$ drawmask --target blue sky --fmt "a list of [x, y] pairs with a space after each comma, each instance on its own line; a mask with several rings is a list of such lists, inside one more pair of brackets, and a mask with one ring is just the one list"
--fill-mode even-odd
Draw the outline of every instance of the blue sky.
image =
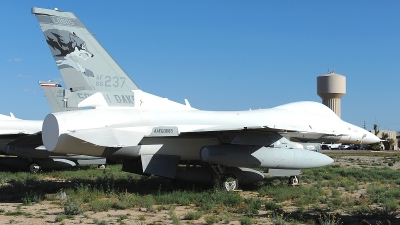
[[42, 120], [51, 111], [38, 84], [38, 80], [60, 80], [61, 78], [35, 17], [31, 12], [31, 7], [54, 8], [75, 13], [106, 49], [142, 90], [183, 103], [186, 97], [193, 107], [206, 110], [241, 110], [267, 108], [291, 102], [308, 100], [322, 102], [316, 92], [316, 78], [330, 70], [347, 77], [347, 93], [342, 100], [342, 119], [353, 124], [371, 129], [374, 123], [378, 123], [381, 129], [400, 130], [400, 106], [399, 102], [400, 82], [400, 1], [201, 1], [112, 1], [34, 1], [10, 0], [0, 2], [1, 29], [0, 34], [0, 75], [2, 79], [0, 91], [0, 113], [5, 115], [12, 111], [17, 118]]

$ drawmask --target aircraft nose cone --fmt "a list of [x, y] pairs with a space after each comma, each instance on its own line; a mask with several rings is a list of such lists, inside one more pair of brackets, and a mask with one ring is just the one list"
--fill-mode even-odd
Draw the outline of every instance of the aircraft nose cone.
[[319, 158], [319, 162], [321, 165], [322, 166], [326, 166], [331, 164], [335, 161], [333, 159], [328, 156], [321, 153], [321, 156]]
[[365, 137], [362, 140], [363, 143], [367, 144], [371, 144], [375, 143], [380, 142], [380, 138], [375, 135], [371, 133], [367, 133]]

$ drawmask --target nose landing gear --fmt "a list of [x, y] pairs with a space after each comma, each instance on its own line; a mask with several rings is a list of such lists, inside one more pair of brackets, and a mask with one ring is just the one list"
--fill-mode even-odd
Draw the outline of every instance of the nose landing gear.
[[298, 185], [299, 185], [299, 180], [297, 176], [291, 176], [290, 175], [288, 184], [293, 186]]

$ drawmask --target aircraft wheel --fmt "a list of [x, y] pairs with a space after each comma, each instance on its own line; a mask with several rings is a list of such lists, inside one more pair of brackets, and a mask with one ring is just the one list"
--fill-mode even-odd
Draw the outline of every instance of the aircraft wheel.
[[38, 163], [34, 162], [30, 164], [29, 167], [29, 171], [32, 173], [38, 173], [40, 171], [41, 167]]
[[289, 179], [289, 185], [299, 185], [299, 180], [297, 176], [290, 176]]
[[106, 165], [102, 164], [103, 165], [98, 165], [98, 169], [105, 169], [106, 167]]
[[238, 181], [234, 175], [230, 174], [224, 176], [222, 184], [224, 190], [229, 191], [234, 191], [238, 189]]

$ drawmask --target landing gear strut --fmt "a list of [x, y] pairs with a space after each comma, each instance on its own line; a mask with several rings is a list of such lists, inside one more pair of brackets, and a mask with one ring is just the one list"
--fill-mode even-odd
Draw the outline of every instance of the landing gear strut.
[[290, 185], [294, 185], [292, 186], [296, 185], [299, 185], [299, 180], [297, 176], [291, 176], [290, 175], [289, 180], [288, 184]]
[[227, 173], [225, 173], [225, 166], [217, 165], [212, 165], [210, 164], [211, 167], [217, 176], [219, 180], [222, 184], [222, 188], [227, 191], [233, 191], [237, 190], [239, 186], [238, 181], [238, 180], [235, 175]]

